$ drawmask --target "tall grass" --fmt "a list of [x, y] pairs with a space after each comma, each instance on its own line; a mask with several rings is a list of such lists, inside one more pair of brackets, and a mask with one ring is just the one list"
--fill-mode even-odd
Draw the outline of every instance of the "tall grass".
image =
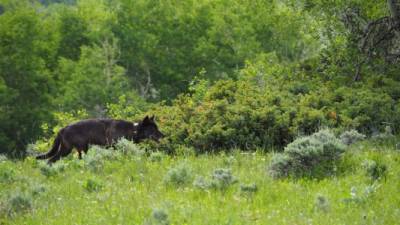
[[[335, 176], [317, 180], [306, 178], [293, 179], [287, 178], [276, 180], [270, 177], [267, 170], [272, 155], [258, 152], [247, 154], [236, 152], [230, 155], [171, 156], [167, 155], [160, 157], [141, 155], [121, 155], [112, 151], [119, 157], [101, 157], [101, 166], [93, 170], [86, 158], [91, 159], [94, 152], [78, 160], [76, 155], [62, 160], [62, 168], [49, 172], [45, 165], [31, 158], [18, 162], [4, 161], [0, 162], [0, 171], [10, 171], [3, 173], [0, 194], [0, 224], [195, 224], [396, 224], [400, 215], [400, 163], [400, 152], [392, 145], [386, 145], [385, 149], [375, 148], [375, 143], [365, 141], [352, 145], [344, 154], [339, 166], [340, 170]], [[376, 173], [371, 173], [373, 166], [366, 167], [364, 162], [379, 162], [379, 165], [385, 165], [385, 172], [381, 179], [373, 179]], [[222, 189], [209, 187], [207, 183], [220, 179], [223, 184], [229, 177], [230, 183]], [[171, 185], [175, 181], [175, 176], [179, 178], [185, 177], [183, 185]], [[199, 188], [201, 181], [206, 188]]]

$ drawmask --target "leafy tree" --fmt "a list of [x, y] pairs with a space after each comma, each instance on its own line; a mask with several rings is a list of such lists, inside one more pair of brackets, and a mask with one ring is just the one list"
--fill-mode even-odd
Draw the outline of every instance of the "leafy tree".
[[1, 126], [0, 137], [0, 152], [10, 154], [15, 156], [23, 153], [24, 145], [32, 141], [40, 135], [40, 126], [43, 121], [49, 120], [49, 97], [50, 87], [53, 83], [46, 66], [46, 63], [42, 55], [48, 54], [46, 40], [41, 29], [39, 15], [33, 8], [21, 4], [15, 11], [7, 8], [4, 14], [0, 16], [0, 95], [1, 109], [0, 122]]
[[78, 59], [80, 55], [80, 50], [81, 46], [86, 45], [90, 42], [86, 36], [88, 31], [88, 26], [82, 18], [81, 19], [74, 9], [67, 8], [63, 8], [65, 9], [60, 13], [59, 23], [59, 30], [60, 36], [58, 52], [58, 57], [62, 57], [74, 60]]
[[117, 9], [118, 24], [114, 29], [116, 35], [121, 41], [122, 52], [121, 59], [122, 64], [127, 70], [127, 74], [136, 80], [137, 88], [143, 96], [154, 97], [154, 88], [160, 92], [159, 97], [163, 99], [169, 99], [186, 90], [193, 77], [203, 71], [206, 78], [212, 80], [235, 78], [235, 71], [243, 67], [246, 59], [255, 58], [259, 53], [270, 52], [275, 52], [281, 60], [298, 60], [313, 54], [319, 45], [315, 38], [306, 34], [316, 25], [306, 12], [303, 14], [297, 13], [290, 8], [273, 0], [267, 1], [183, 1], [173, 1], [165, 2], [121, 0], [121, 7]]
[[119, 97], [124, 95], [131, 99], [136, 96], [135, 92], [130, 86], [130, 82], [125, 75], [125, 71], [123, 67], [117, 65], [119, 52], [116, 40], [103, 40], [102, 46], [96, 45], [92, 47], [82, 47], [82, 53], [78, 62], [63, 58], [60, 62], [60, 73], [64, 80], [62, 80], [63, 86], [61, 90], [62, 95], [60, 95], [57, 101], [61, 110], [66, 111], [77, 109], [85, 109], [93, 116], [105, 116], [106, 108], [107, 103], [117, 102]]

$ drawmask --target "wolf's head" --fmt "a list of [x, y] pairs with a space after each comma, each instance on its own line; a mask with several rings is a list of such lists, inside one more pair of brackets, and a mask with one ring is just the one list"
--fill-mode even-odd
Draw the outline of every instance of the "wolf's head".
[[140, 141], [144, 139], [150, 139], [154, 140], [158, 142], [160, 139], [164, 137], [164, 136], [159, 130], [154, 120], [154, 116], [150, 117], [146, 116], [142, 121], [137, 124], [136, 139], [138, 141]]

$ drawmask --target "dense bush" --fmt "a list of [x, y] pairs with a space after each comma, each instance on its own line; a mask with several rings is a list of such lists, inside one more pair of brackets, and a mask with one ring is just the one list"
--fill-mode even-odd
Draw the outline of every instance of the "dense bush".
[[161, 152], [152, 152], [149, 156], [149, 160], [153, 162], [158, 162], [160, 161], [165, 157], [163, 153]]
[[353, 130], [346, 131], [341, 134], [340, 137], [341, 142], [346, 145], [350, 145], [359, 141], [365, 139], [366, 136], [360, 133], [356, 130], [353, 129]]
[[54, 165], [48, 165], [46, 164], [41, 166], [40, 169], [41, 174], [42, 174], [47, 177], [51, 177], [56, 176], [56, 175], [65, 171], [66, 166], [64, 162], [61, 162]]
[[214, 170], [209, 179], [205, 178], [201, 176], [196, 177], [196, 178], [193, 183], [193, 186], [202, 190], [208, 189], [212, 188], [213, 189], [224, 191], [228, 188], [233, 184], [239, 181], [238, 180], [234, 175], [233, 177], [231, 170], [229, 169], [223, 168], [219, 168]]
[[28, 194], [23, 192], [17, 191], [0, 202], [0, 213], [4, 215], [11, 216], [13, 216], [18, 213], [22, 213], [31, 210], [31, 209], [33, 205], [33, 201], [32, 196], [28, 195]]
[[118, 154], [122, 154], [121, 153], [117, 151], [113, 151], [113, 149], [107, 149], [100, 146], [91, 146], [88, 151], [88, 155], [87, 153], [83, 158], [85, 167], [91, 170], [91, 171], [98, 172], [102, 170], [106, 160], [114, 159], [118, 157]]
[[386, 178], [388, 167], [387, 169], [387, 165], [379, 161], [372, 160], [368, 160], [363, 163], [363, 166], [366, 172], [366, 175], [373, 181], [375, 181], [382, 178]]
[[164, 180], [165, 183], [170, 185], [181, 186], [188, 184], [192, 179], [192, 173], [191, 169], [187, 164], [183, 163], [179, 165], [168, 170], [167, 174], [165, 175]]
[[300, 176], [304, 176], [319, 177], [328, 175], [333, 171], [335, 164], [341, 156], [345, 149], [344, 145], [335, 136], [330, 130], [322, 130], [310, 136], [302, 137], [298, 138], [287, 146], [285, 148], [283, 153], [275, 156], [272, 160], [269, 169], [270, 173], [273, 177]]
[[146, 225], [156, 224], [159, 225], [169, 225], [170, 223], [168, 215], [168, 213], [163, 209], [156, 208], [152, 210], [151, 217], [147, 219], [144, 223]]
[[224, 190], [228, 188], [231, 185], [237, 182], [238, 181], [236, 177], [232, 175], [232, 173], [230, 169], [220, 168], [214, 170], [212, 175], [211, 178], [211, 187], [220, 190]]
[[[349, 87], [344, 86], [339, 88], [334, 83], [325, 81], [310, 75], [306, 85], [298, 78], [284, 77], [290, 71], [282, 66], [269, 63], [270, 56], [260, 57], [264, 61], [249, 62], [245, 69], [240, 71], [240, 80], [222, 80], [212, 84], [200, 79], [193, 83], [188, 94], [181, 95], [169, 105], [164, 103], [152, 105], [148, 111], [143, 112], [134, 107], [121, 107], [117, 103], [108, 105], [109, 111], [114, 117], [130, 120], [140, 119], [145, 114], [155, 114], [161, 130], [166, 136], [160, 144], [149, 143], [148, 147], [158, 149], [168, 153], [187, 154], [209, 152], [231, 149], [251, 150], [256, 148], [267, 149], [275, 148], [281, 149], [293, 140], [297, 135], [309, 135], [317, 131], [322, 127], [330, 127], [336, 131], [359, 130], [368, 135], [378, 131], [383, 131], [387, 124], [393, 124], [393, 132], [397, 131], [397, 121], [400, 121], [400, 107], [389, 94], [374, 92], [368, 81], [361, 86]], [[74, 121], [71, 114], [54, 114], [61, 125], [69, 121]], [[360, 139], [351, 132], [346, 132], [341, 138], [347, 143]], [[137, 147], [126, 142], [121, 148], [128, 149]], [[53, 129], [54, 133], [63, 126], [58, 125]], [[76, 116], [81, 118], [85, 115], [84, 111]], [[121, 97], [122, 105], [128, 104]], [[294, 87], [297, 91], [289, 91]]]
[[293, 174], [293, 162], [291, 158], [286, 154], [282, 154], [280, 153], [275, 155], [274, 155], [271, 160], [270, 164], [268, 168], [268, 171], [271, 176], [275, 178], [288, 177], [292, 172]]
[[329, 127], [339, 131], [357, 129], [368, 135], [382, 129], [388, 124], [396, 124], [400, 119], [398, 112], [400, 108], [394, 98], [384, 92], [376, 92], [376, 88], [370, 80], [356, 86], [348, 87], [344, 85], [338, 88], [336, 82], [320, 79], [317, 74], [310, 74], [300, 73], [297, 78], [292, 76], [295, 65], [290, 65], [286, 67], [279, 62], [274, 55], [262, 55], [253, 62], [249, 62], [244, 69], [239, 70], [239, 80], [221, 80], [213, 84], [200, 79], [195, 81], [190, 88], [190, 93], [180, 96], [169, 105], [162, 104], [154, 107], [148, 113], [157, 115], [161, 130], [168, 136], [158, 147], [168, 152], [176, 152], [180, 145], [185, 145], [194, 148], [197, 153], [201, 152], [235, 148], [244, 149], [262, 148], [267, 149], [271, 147], [282, 148], [292, 141], [298, 135], [308, 135], [317, 131], [322, 127]]
[[118, 141], [115, 145], [117, 151], [122, 153], [126, 155], [140, 155], [144, 154], [144, 150], [134, 143], [124, 138], [123, 138], [119, 140]]
[[324, 196], [320, 194], [319, 193], [316, 197], [314, 205], [315, 209], [318, 210], [325, 212], [328, 212], [330, 208], [329, 200]]

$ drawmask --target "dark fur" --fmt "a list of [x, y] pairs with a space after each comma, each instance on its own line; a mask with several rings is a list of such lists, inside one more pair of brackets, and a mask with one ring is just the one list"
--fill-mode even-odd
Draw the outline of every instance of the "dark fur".
[[137, 143], [144, 139], [152, 139], [157, 141], [164, 136], [158, 129], [158, 128], [154, 121], [154, 116], [150, 118], [147, 115], [143, 120], [135, 125], [134, 123], [122, 120], [104, 119], [93, 119], [83, 120], [65, 127], [59, 131], [49, 152], [35, 157], [38, 159], [49, 159], [48, 163], [54, 163], [62, 157], [66, 156], [71, 152], [73, 148], [76, 148], [79, 154], [80, 159], [82, 156], [82, 151], [86, 153], [90, 145], [110, 146], [112, 145], [121, 138], [125, 138], [133, 141]]

